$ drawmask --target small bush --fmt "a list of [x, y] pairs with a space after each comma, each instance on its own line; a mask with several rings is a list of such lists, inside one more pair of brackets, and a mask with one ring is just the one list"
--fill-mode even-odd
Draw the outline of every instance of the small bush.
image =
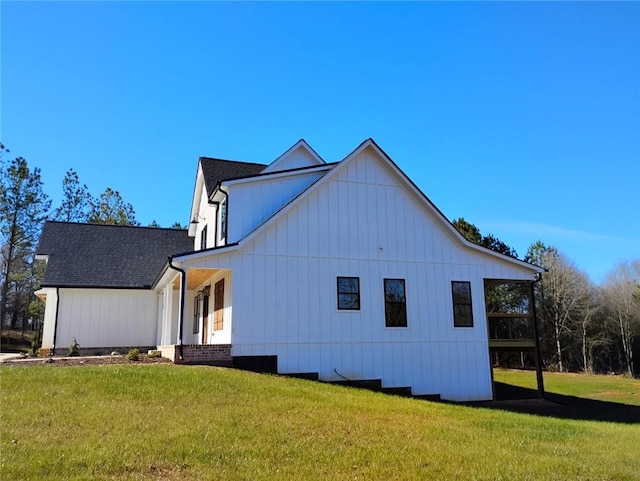
[[37, 356], [41, 347], [42, 347], [42, 331], [38, 331], [34, 333], [34, 334], [31, 341], [31, 354], [35, 356]]
[[139, 349], [135, 348], [133, 349], [132, 349], [126, 354], [125, 359], [128, 361], [138, 361], [139, 359], [140, 354]]
[[80, 347], [75, 337], [73, 337], [73, 339], [68, 351], [67, 356], [71, 357], [75, 357], [79, 356], [79, 347]]
[[149, 352], [148, 357], [151, 358], [160, 358], [161, 356], [161, 352], [157, 350], [153, 350]]

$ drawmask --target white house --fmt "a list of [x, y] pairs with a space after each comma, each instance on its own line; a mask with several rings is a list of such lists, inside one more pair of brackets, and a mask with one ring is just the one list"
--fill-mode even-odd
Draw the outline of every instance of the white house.
[[[69, 270], [83, 270], [83, 259], [71, 253], [52, 253], [47, 230], [61, 228], [59, 223], [46, 224], [38, 253], [50, 259], [40, 296], [46, 298], [44, 350], [68, 345], [75, 336], [82, 347], [155, 346], [176, 362], [231, 363], [239, 367], [314, 377], [324, 381], [378, 380], [383, 388], [403, 388], [415, 395], [436, 395], [455, 401], [492, 399], [493, 391], [489, 349], [535, 346], [532, 335], [517, 339], [491, 340], [484, 293], [490, 285], [511, 281], [533, 282], [543, 269], [468, 242], [372, 139], [367, 139], [339, 163], [327, 163], [302, 139], [269, 165], [201, 158], [198, 164], [189, 231], [173, 231], [178, 244], [187, 239], [190, 247], [170, 246], [161, 253], [166, 230], [110, 226], [109, 243], [100, 254], [106, 263], [122, 254], [118, 232], [139, 232], [149, 237], [160, 231], [145, 255], [154, 257], [157, 270], [131, 287], [90, 282], [91, 272], [82, 275], [86, 285], [80, 286], [50, 276], [51, 265], [74, 265]], [[100, 238], [103, 225], [63, 224], [67, 229], [88, 229]], [[125, 260], [136, 258], [137, 241], [132, 241]], [[530, 312], [520, 317], [531, 320]]]

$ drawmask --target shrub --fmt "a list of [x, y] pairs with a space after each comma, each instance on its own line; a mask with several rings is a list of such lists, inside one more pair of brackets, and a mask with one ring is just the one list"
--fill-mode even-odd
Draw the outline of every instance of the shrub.
[[150, 358], [160, 358], [161, 356], [161, 352], [157, 350], [151, 350], [153, 351], [149, 351], [148, 356]]
[[126, 354], [125, 359], [128, 361], [138, 361], [139, 359], [140, 354], [139, 349], [135, 348], [133, 349], [132, 349]]
[[79, 356], [79, 347], [80, 347], [75, 337], [73, 337], [73, 339], [68, 351], [67, 355], [70, 357], [75, 357]]
[[41, 347], [42, 347], [42, 331], [37, 331], [33, 337], [32, 336], [31, 347], [31, 354], [35, 356], [37, 356]]

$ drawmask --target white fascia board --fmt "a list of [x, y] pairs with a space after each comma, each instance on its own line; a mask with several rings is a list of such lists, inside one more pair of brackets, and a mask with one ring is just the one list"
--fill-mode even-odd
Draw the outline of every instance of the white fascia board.
[[178, 266], [187, 261], [196, 260], [212, 256], [219, 254], [225, 254], [234, 251], [240, 248], [239, 244], [235, 243], [229, 245], [212, 248], [196, 251], [194, 252], [172, 257], [174, 261], [174, 265], [178, 264]]
[[195, 218], [197, 219], [196, 215], [198, 214], [199, 208], [200, 200], [204, 186], [204, 178], [201, 166], [200, 161], [198, 161], [198, 165], [195, 184], [194, 189], [194, 193], [192, 201], [192, 205], [190, 213], [189, 220], [188, 234], [191, 238], [195, 236], [197, 227], [196, 224], [191, 224], [191, 221]]
[[34, 295], [43, 301], [46, 301], [46, 297], [49, 290], [46, 288], [41, 288], [41, 289], [34, 291]]
[[287, 171], [280, 171], [271, 173], [261, 174], [255, 176], [238, 179], [223, 181], [221, 185], [230, 186], [254, 182], [267, 181], [284, 177], [291, 177], [305, 175], [329, 170], [335, 166], [335, 164], [326, 164], [320, 166], [295, 169]]
[[[168, 283], [172, 282], [176, 277], [180, 275], [180, 272], [173, 269], [166, 263], [164, 272], [160, 278], [153, 287], [153, 290], [157, 292], [161, 292]], [[173, 262], [174, 266], [180, 267], [180, 263]]]
[[226, 182], [219, 184], [211, 195], [208, 199], [209, 203], [220, 203], [228, 197], [229, 193], [229, 189], [227, 186]]
[[49, 255], [40, 254], [36, 254], [35, 256], [35, 260], [48, 262], [49, 258]]

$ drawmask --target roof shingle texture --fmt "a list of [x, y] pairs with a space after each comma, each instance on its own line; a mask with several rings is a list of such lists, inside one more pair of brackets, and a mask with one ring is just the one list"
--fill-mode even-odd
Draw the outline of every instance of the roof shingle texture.
[[256, 175], [262, 172], [266, 166], [265, 164], [251, 163], [218, 159], [204, 157], [199, 158], [201, 165], [208, 197], [210, 197], [220, 181], [228, 180]]
[[43, 228], [36, 254], [49, 256], [42, 286], [132, 288], [150, 288], [170, 255], [193, 250], [193, 239], [188, 237], [187, 230], [74, 223], [47, 221]]

